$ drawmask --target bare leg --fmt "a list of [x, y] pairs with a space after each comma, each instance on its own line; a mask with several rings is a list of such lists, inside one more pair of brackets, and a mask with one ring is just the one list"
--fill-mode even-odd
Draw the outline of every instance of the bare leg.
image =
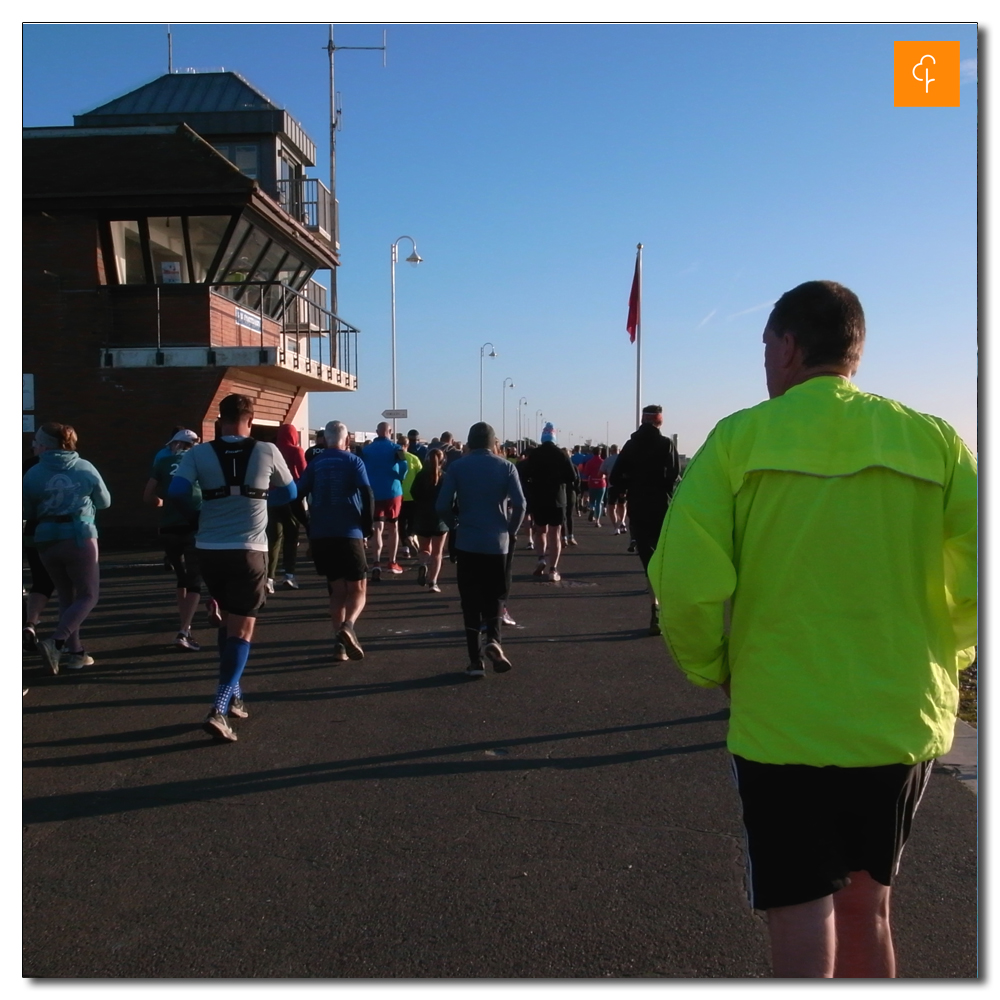
[[26, 601], [26, 619], [28, 624], [38, 624], [45, 607], [49, 599], [47, 595], [41, 593], [29, 592]]
[[545, 553], [546, 563], [549, 570], [557, 570], [562, 548], [560, 525], [550, 525], [545, 527], [544, 531], [545, 535]]
[[387, 522], [387, 529], [388, 537], [386, 541], [387, 552], [389, 553], [388, 562], [393, 563], [397, 562], [399, 540], [398, 521]]
[[383, 533], [385, 522], [381, 520], [375, 520], [374, 525], [373, 542], [374, 546], [373, 557], [375, 567], [380, 564], [383, 541]]
[[191, 624], [194, 620], [194, 613], [198, 610], [198, 606], [201, 602], [201, 594], [194, 590], [186, 590], [182, 587], [177, 587], [177, 611], [181, 619], [181, 632], [190, 632]]
[[447, 535], [441, 535], [429, 538], [430, 548], [430, 554], [428, 568], [428, 583], [436, 583], [438, 579], [441, 569], [443, 560], [443, 556]]
[[771, 946], [772, 971], [775, 978], [832, 978], [834, 974], [834, 963], [836, 943], [833, 896], [828, 895], [806, 903], [767, 909], [768, 930]]
[[252, 638], [256, 621], [255, 617], [242, 616], [222, 611], [223, 623], [222, 627], [225, 631], [228, 638], [237, 638], [250, 642]]
[[890, 924], [890, 888], [876, 881], [865, 871], [850, 873], [850, 884], [833, 895], [833, 901], [836, 932], [836, 960], [834, 974], [835, 978], [895, 978], [896, 968]]
[[366, 601], [366, 580], [356, 581], [348, 581], [341, 579], [330, 582], [330, 611], [331, 621], [336, 631], [346, 622], [354, 623], [363, 611]]

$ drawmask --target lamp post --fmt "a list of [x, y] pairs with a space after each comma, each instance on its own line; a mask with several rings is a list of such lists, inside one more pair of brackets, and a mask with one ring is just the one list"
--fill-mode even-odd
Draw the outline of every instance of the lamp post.
[[535, 423], [536, 435], [535, 440], [537, 445], [540, 441], [540, 421], [543, 416], [542, 410], [537, 410], [535, 414]]
[[513, 389], [515, 385], [512, 378], [508, 377], [504, 379], [502, 390], [502, 400], [503, 404], [502, 415], [502, 446], [505, 446], [506, 439], [505, 422], [506, 389]]
[[523, 439], [522, 430], [522, 406], [526, 407], [527, 403], [526, 397], [520, 397], [518, 403], [518, 416], [517, 420], [518, 432], [518, 449], [520, 454]]
[[485, 355], [485, 349], [488, 345], [491, 349], [489, 357], [494, 359], [498, 356], [494, 346], [491, 342], [487, 342], [480, 347], [480, 412], [479, 419], [481, 423], [484, 419], [483, 414], [483, 363]]
[[[397, 407], [396, 378], [396, 317], [395, 294], [395, 268], [398, 258], [398, 243], [403, 240], [409, 240], [413, 248], [411, 255], [405, 260], [415, 267], [422, 262], [422, 258], [418, 255], [415, 242], [412, 237], [403, 235], [391, 244], [391, 383], [392, 405], [394, 411]], [[395, 418], [392, 418], [392, 434], [394, 439], [396, 429]]]

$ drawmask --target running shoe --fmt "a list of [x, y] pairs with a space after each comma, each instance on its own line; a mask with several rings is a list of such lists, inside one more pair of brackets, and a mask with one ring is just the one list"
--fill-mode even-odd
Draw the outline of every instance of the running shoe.
[[501, 618], [502, 624], [510, 626], [516, 626], [516, 622], [511, 616], [506, 608], [504, 608], [502, 614]]
[[216, 627], [221, 626], [223, 621], [218, 602], [213, 599], [209, 599], [206, 603], [206, 612], [208, 619], [209, 625]]
[[37, 651], [37, 636], [34, 625], [35, 624], [29, 623], [24, 626], [22, 633], [22, 641], [23, 651], [30, 653]]
[[554, 582], [561, 582], [561, 574], [555, 569], [549, 570], [548, 577], [549, 581]]
[[661, 630], [659, 622], [659, 608], [655, 604], [652, 608], [649, 629], [649, 635], [661, 635]]
[[532, 538], [529, 536], [526, 546], [527, 550], [533, 550], [534, 546]]
[[290, 574], [286, 573], [281, 584], [282, 587], [288, 589], [300, 589], [300, 585], [296, 580], [294, 574]]
[[634, 539], [631, 539], [627, 551], [630, 553], [634, 553], [636, 550], [636, 543]]
[[424, 586], [427, 581], [427, 566], [423, 564], [418, 566], [417, 575], [417, 584], [420, 586]]
[[213, 708], [206, 718], [203, 727], [208, 733], [218, 740], [236, 742], [237, 736], [230, 726], [225, 716], [220, 712]]
[[61, 666], [66, 669], [75, 670], [79, 670], [86, 666], [92, 666], [95, 662], [93, 658], [83, 650], [76, 652], [64, 652]]
[[398, 575], [403, 573], [404, 571], [403, 567], [397, 562], [393, 561], [388, 563], [387, 569], [391, 574]]
[[499, 643], [495, 641], [488, 642], [484, 650], [485, 656], [492, 662], [494, 672], [505, 672], [510, 670], [512, 665], [506, 657]]
[[352, 626], [344, 624], [340, 628], [337, 633], [337, 641], [343, 645], [350, 660], [362, 660], [364, 657], [364, 652], [359, 642]]
[[433, 581], [428, 584], [428, 591], [434, 593], [441, 593], [441, 588], [436, 581]]
[[532, 575], [537, 577], [541, 577], [545, 575], [546, 571], [546, 565], [543, 559], [539, 561], [534, 570]]
[[273, 578], [267, 578], [266, 583], [266, 592], [269, 594], [275, 594], [275, 587]]
[[574, 546], [579, 545], [574, 535], [570, 535], [567, 540], [567, 544]]
[[228, 711], [228, 716], [232, 718], [247, 719], [249, 715], [242, 698], [232, 697]]
[[197, 652], [201, 650], [201, 645], [191, 636], [189, 632], [179, 631], [174, 641], [174, 645], [180, 648]]
[[377, 583], [381, 582], [381, 575], [382, 571], [380, 566], [377, 565], [371, 568], [371, 574], [370, 578], [372, 583]]
[[470, 662], [465, 671], [465, 675], [471, 677], [485, 677], [485, 669], [482, 660]]
[[348, 660], [349, 658], [346, 648], [342, 642], [338, 641], [334, 643], [332, 654], [332, 659], [336, 662], [343, 662]]
[[59, 671], [60, 661], [63, 656], [63, 652], [57, 649], [54, 640], [50, 638], [38, 642], [37, 647], [38, 651], [41, 655], [44, 662], [53, 675], [58, 675]]

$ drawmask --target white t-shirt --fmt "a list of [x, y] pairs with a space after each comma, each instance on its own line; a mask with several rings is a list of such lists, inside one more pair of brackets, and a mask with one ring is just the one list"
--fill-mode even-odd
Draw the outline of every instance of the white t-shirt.
[[[266, 552], [268, 548], [266, 533], [267, 519], [267, 500], [241, 496], [226, 496], [218, 499], [203, 501], [195, 544], [198, 549], [246, 549]], [[290, 485], [292, 477], [283, 458], [275, 445], [258, 441], [251, 451], [244, 485], [265, 490], [271, 487]], [[226, 481], [216, 453], [208, 442], [188, 449], [174, 475], [200, 485], [202, 492], [226, 486]], [[232, 443], [243, 439], [226, 435], [223, 440]]]

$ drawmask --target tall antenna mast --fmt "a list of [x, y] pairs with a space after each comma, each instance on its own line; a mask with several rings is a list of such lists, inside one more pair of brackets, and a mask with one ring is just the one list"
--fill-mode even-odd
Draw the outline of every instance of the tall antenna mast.
[[[328, 52], [329, 66], [330, 139], [329, 146], [330, 163], [329, 167], [332, 220], [332, 232], [335, 251], [339, 252], [339, 208], [336, 196], [336, 133], [341, 127], [341, 108], [335, 88], [335, 79], [334, 56], [336, 51], [351, 50], [360, 50], [381, 51], [383, 55], [383, 68], [386, 64], [386, 31], [383, 30], [383, 46], [335, 46], [334, 41], [334, 33], [333, 24], [329, 24], [329, 41], [323, 48]], [[331, 304], [333, 313], [337, 314], [337, 268], [331, 270]]]
[[167, 24], [167, 36], [168, 58], [168, 74], [172, 74], [172, 38], [170, 24]]

